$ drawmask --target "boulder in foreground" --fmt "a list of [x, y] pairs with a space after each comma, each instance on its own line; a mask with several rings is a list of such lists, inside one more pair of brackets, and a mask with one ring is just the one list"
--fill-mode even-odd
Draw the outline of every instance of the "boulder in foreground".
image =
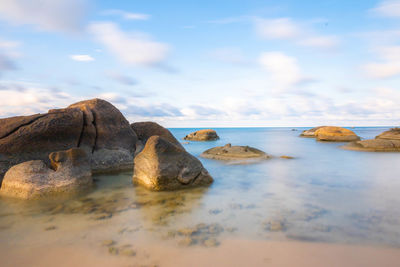
[[143, 150], [134, 158], [134, 165], [133, 182], [144, 186], [149, 189], [157, 191], [168, 190], [174, 190], [197, 186], [204, 186], [212, 183], [213, 179], [198, 159], [187, 152], [182, 148], [174, 144], [159, 136], [151, 136], [147, 141]]
[[322, 127], [316, 130], [315, 132], [315, 136], [318, 141], [324, 141], [343, 142], [347, 142], [356, 141], [360, 140], [360, 136], [359, 138], [353, 131], [340, 127], [332, 126], [325, 126], [327, 127]]
[[201, 157], [219, 160], [231, 160], [252, 159], [267, 159], [272, 157], [260, 150], [252, 147], [246, 146], [233, 146], [230, 144], [226, 144], [225, 146], [221, 146], [212, 148], [205, 151], [200, 155]]
[[64, 151], [54, 152], [49, 155], [52, 168], [49, 168], [42, 160], [35, 160], [24, 162], [14, 166], [8, 170], [4, 177], [0, 191], [2, 195], [26, 199], [34, 199], [52, 196], [57, 196], [60, 194], [67, 194], [76, 193], [85, 189], [92, 185], [92, 176], [90, 164], [90, 159], [84, 150], [75, 148]]
[[209, 129], [203, 129], [189, 134], [184, 137], [184, 140], [199, 141], [209, 141], [218, 140], [219, 138], [215, 130]]

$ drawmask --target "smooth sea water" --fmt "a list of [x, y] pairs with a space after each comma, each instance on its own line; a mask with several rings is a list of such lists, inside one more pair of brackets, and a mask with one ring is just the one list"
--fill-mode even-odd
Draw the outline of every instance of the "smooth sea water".
[[[212, 239], [216, 241], [213, 245], [218, 245], [231, 238], [241, 238], [253, 240], [294, 240], [363, 245], [400, 247], [400, 153], [381, 153], [350, 151], [339, 148], [345, 143], [318, 142], [312, 138], [300, 138], [299, 135], [304, 128], [252, 128], [215, 128], [220, 137], [218, 141], [184, 143], [186, 150], [200, 159], [215, 181], [210, 187], [171, 192], [151, 192], [131, 184], [132, 172], [94, 176], [96, 185], [89, 193], [68, 199], [45, 201], [21, 201], [5, 198], [0, 198], [0, 244], [11, 247], [56, 246], [61, 244], [86, 245], [92, 249], [107, 252], [102, 241], [112, 240], [119, 244], [134, 244], [154, 243], [177, 247], [186, 238], [181, 229], [199, 229], [206, 226], [208, 230], [202, 232], [202, 239], [194, 240], [191, 246], [204, 245], [201, 240]], [[234, 164], [198, 157], [202, 152], [209, 148], [228, 144], [253, 146], [275, 157], [253, 164]], [[363, 138], [373, 138], [390, 127], [357, 127], [351, 130]], [[198, 129], [180, 129], [169, 129], [180, 140], [187, 134]], [[280, 159], [282, 155], [291, 156], [295, 159]]]

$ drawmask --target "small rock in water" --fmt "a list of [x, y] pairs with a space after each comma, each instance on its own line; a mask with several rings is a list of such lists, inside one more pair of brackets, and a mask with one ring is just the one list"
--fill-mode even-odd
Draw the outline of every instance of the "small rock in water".
[[221, 213], [223, 210], [221, 209], [213, 209], [208, 211], [210, 212], [208, 213], [216, 215], [217, 214]]
[[119, 252], [118, 248], [114, 247], [109, 247], [108, 252], [109, 250], [109, 253], [113, 255], [117, 255]]
[[184, 246], [186, 247], [192, 245], [194, 243], [192, 238], [190, 237], [187, 237], [183, 238], [183, 239], [179, 241], [178, 245], [180, 246]]
[[283, 221], [274, 220], [264, 223], [265, 227], [266, 225], [266, 230], [272, 231], [276, 232], [285, 230], [285, 226]]
[[127, 256], [134, 256], [136, 255], [136, 251], [132, 249], [128, 248], [124, 248], [126, 249], [122, 249], [120, 252], [120, 255]]
[[48, 231], [57, 229], [57, 227], [55, 226], [48, 226], [50, 227], [46, 227], [45, 230]]
[[192, 228], [186, 227], [188, 228], [183, 228], [178, 230], [178, 233], [185, 236], [189, 236], [196, 232], [197, 230], [196, 228]]
[[294, 157], [285, 155], [281, 155], [283, 156], [280, 156], [280, 158], [285, 159], [294, 159]]
[[101, 214], [97, 216], [96, 216], [92, 219], [97, 220], [102, 220], [107, 219], [112, 217], [112, 214], [110, 213], [107, 214], [106, 212], [105, 214]]
[[102, 243], [102, 245], [106, 246], [110, 246], [115, 244], [116, 242], [113, 240], [103, 240]]
[[203, 241], [203, 245], [207, 247], [215, 247], [219, 245], [219, 242], [214, 238], [209, 238]]

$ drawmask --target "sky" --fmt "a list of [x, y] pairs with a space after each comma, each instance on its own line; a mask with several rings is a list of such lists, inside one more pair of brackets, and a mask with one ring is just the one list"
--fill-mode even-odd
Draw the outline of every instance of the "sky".
[[336, 125], [341, 126], [397, 126], [400, 121], [400, 0], [323, 0], [244, 1], [234, 0], [170, 1], [18, 0], [0, 0], [0, 118], [46, 112], [54, 108], [63, 108], [75, 102], [96, 97], [111, 101], [131, 122], [152, 120], [168, 127], [247, 127]]

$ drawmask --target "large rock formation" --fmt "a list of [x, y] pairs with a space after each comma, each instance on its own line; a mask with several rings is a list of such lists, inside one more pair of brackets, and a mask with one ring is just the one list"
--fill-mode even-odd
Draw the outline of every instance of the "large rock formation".
[[251, 159], [267, 159], [271, 157], [259, 149], [247, 146], [231, 146], [231, 144], [226, 144], [225, 146], [221, 146], [212, 148], [205, 151], [200, 155], [201, 157], [214, 159], [221, 160], [230, 160]]
[[325, 126], [319, 126], [308, 130], [304, 130], [300, 135], [302, 137], [315, 137], [315, 132], [319, 129], [323, 127], [327, 127]]
[[382, 133], [377, 136], [376, 135], [376, 139], [380, 139], [395, 140], [400, 140], [400, 128], [393, 128], [389, 130]]
[[149, 189], [157, 191], [166, 190], [174, 190], [197, 186], [210, 185], [213, 181], [212, 177], [197, 158], [191, 155], [182, 148], [174, 144], [159, 136], [151, 136], [147, 141], [143, 151], [138, 154], [134, 160], [134, 165], [133, 182], [144, 186]]
[[365, 140], [350, 143], [342, 148], [352, 150], [364, 151], [381, 152], [400, 152], [400, 128], [393, 128], [378, 135], [375, 139]]
[[145, 145], [147, 141], [150, 137], [155, 135], [159, 136], [172, 143], [182, 148], [184, 148], [183, 147], [179, 141], [175, 138], [169, 130], [154, 122], [147, 121], [149, 122], [140, 122], [132, 123], [131, 126], [132, 128], [135, 132], [142, 144]]
[[325, 141], [344, 142], [356, 141], [360, 140], [360, 136], [359, 138], [353, 131], [340, 127], [332, 126], [325, 126], [327, 127], [322, 127], [316, 130], [315, 132], [315, 136], [318, 141]]
[[137, 139], [136, 135], [125, 118], [112, 104], [100, 99], [93, 99], [74, 104], [65, 109], [51, 110], [46, 114], [38, 114], [30, 116], [22, 116], [0, 119], [0, 181], [6, 171], [12, 166], [28, 160], [43, 160], [48, 163], [48, 155], [52, 152], [77, 147], [84, 149], [92, 159], [92, 171], [111, 171], [131, 167]]
[[189, 134], [184, 137], [184, 140], [199, 141], [211, 141], [219, 139], [219, 137], [216, 132], [215, 130], [209, 129], [203, 129]]
[[92, 183], [92, 176], [91, 172], [90, 159], [83, 149], [74, 148], [66, 151], [54, 152], [49, 155], [52, 168], [49, 168], [42, 160], [34, 160], [21, 163], [10, 168], [5, 175], [0, 190], [2, 195], [27, 199], [39, 198], [68, 193], [75, 193], [83, 190], [89, 187]]

